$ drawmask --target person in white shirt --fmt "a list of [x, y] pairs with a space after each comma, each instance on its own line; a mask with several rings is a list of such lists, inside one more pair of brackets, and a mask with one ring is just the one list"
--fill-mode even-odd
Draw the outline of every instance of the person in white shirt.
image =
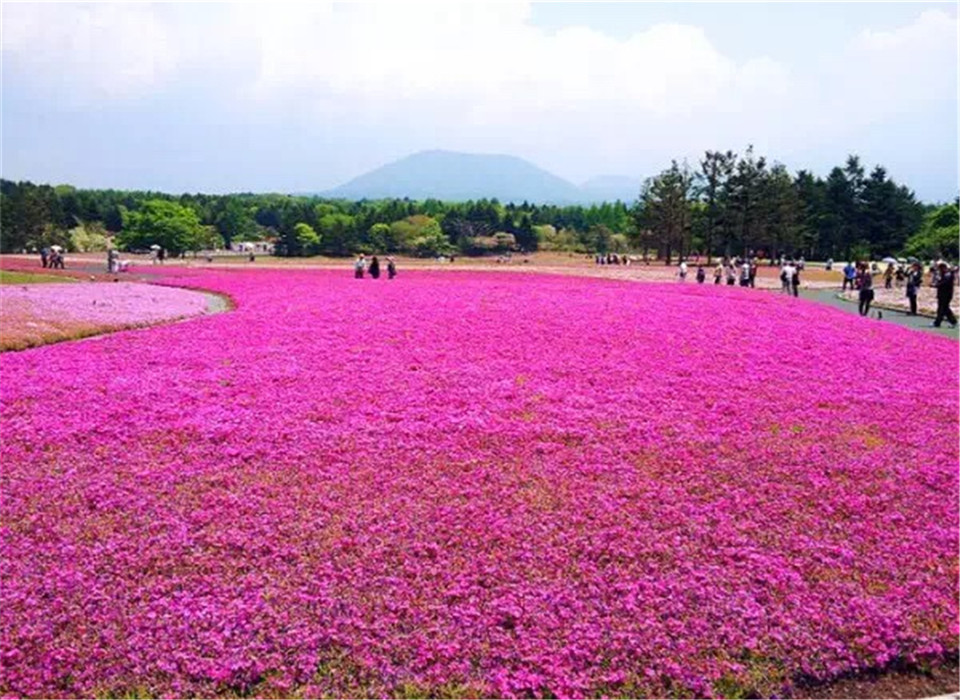
[[782, 291], [788, 294], [792, 294], [792, 285], [795, 272], [795, 268], [791, 262], [787, 262], [783, 265], [781, 273]]
[[685, 281], [687, 275], [688, 267], [686, 261], [681, 261], [679, 268], [679, 273], [680, 281]]

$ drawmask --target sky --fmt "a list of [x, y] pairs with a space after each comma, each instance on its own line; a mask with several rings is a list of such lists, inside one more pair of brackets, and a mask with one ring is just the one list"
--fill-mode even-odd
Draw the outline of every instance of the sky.
[[517, 155], [577, 184], [599, 175], [653, 176], [676, 159], [695, 165], [706, 149], [742, 152], [748, 144], [769, 159], [824, 175], [855, 152], [869, 169], [878, 163], [925, 201], [947, 201], [958, 195], [958, 22], [956, 3], [470, 3], [448, 1], [345, 4], [88, 4], [2, 3], [0, 22], [0, 168], [3, 178], [79, 186], [186, 192], [319, 192], [413, 152], [432, 149]]

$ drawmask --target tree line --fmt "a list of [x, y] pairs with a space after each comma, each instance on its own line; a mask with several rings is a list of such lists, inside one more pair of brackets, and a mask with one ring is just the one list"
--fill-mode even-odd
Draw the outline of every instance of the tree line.
[[176, 195], [146, 191], [91, 190], [0, 180], [0, 251], [17, 252], [57, 244], [74, 251], [105, 250], [111, 244], [126, 250], [144, 250], [157, 243], [172, 253], [227, 248], [234, 242], [272, 241], [279, 256], [317, 255], [344, 256], [360, 253], [404, 253], [423, 256], [450, 254], [476, 255], [514, 250], [549, 250], [588, 253], [650, 252], [669, 261], [696, 252], [710, 256], [733, 256], [757, 253], [840, 259], [877, 257], [892, 254], [957, 257], [957, 205], [923, 205], [908, 188], [893, 181], [880, 165], [867, 175], [855, 155], [822, 179], [802, 170], [792, 176], [781, 163], [769, 163], [749, 148], [743, 153], [707, 151], [695, 170], [675, 160], [667, 170], [646, 180], [636, 201], [564, 206], [526, 202], [503, 204], [492, 198], [463, 202], [399, 199], [350, 201], [278, 194]]
[[662, 258], [683, 257], [693, 251], [727, 257], [747, 255], [805, 257], [809, 259], [875, 259], [888, 255], [906, 254], [927, 257], [958, 257], [957, 203], [938, 206], [921, 204], [910, 189], [889, 178], [885, 169], [878, 165], [867, 175], [857, 156], [849, 155], [843, 167], [834, 167], [824, 179], [802, 169], [792, 176], [783, 164], [771, 163], [748, 148], [741, 156], [733, 152], [706, 151], [695, 170], [675, 161], [662, 173], [646, 180], [634, 211], [639, 246], [654, 249]]

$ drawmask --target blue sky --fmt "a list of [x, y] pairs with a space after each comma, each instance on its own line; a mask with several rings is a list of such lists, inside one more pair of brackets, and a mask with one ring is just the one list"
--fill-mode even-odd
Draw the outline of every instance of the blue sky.
[[2, 9], [2, 177], [84, 186], [189, 191], [320, 191], [409, 153], [432, 148], [518, 155], [576, 183], [597, 175], [620, 174], [640, 178], [655, 174], [675, 157], [695, 162], [705, 148], [742, 150], [747, 145], [795, 170], [806, 167], [822, 175], [855, 151], [868, 166], [881, 162], [892, 176], [931, 202], [952, 199], [958, 190], [957, 11], [955, 3], [533, 4], [512, 2], [495, 4], [223, 5], [3, 4]]

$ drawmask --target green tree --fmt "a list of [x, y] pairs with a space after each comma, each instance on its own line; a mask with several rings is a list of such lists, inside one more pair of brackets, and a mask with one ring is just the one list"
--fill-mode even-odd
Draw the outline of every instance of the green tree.
[[674, 251], [682, 258], [689, 252], [690, 242], [690, 210], [693, 182], [693, 176], [686, 164], [680, 165], [673, 160], [671, 166], [659, 175], [646, 181], [641, 194], [641, 204], [639, 212], [639, 225], [651, 231], [660, 256], [670, 265]]
[[904, 247], [905, 253], [924, 259], [932, 259], [940, 257], [953, 261], [960, 259], [960, 216], [957, 211], [960, 207], [960, 200], [956, 200], [953, 204], [944, 205], [930, 212], [924, 217], [922, 225], [919, 231], [908, 239]]
[[175, 256], [186, 250], [195, 250], [202, 235], [201, 223], [195, 210], [177, 203], [160, 199], [152, 199], [144, 202], [138, 210], [128, 211], [124, 217], [123, 228], [118, 239], [121, 247], [128, 250], [148, 248], [152, 245], [159, 245]]
[[321, 241], [320, 235], [308, 224], [301, 222], [294, 225], [294, 228], [297, 245], [302, 255], [313, 255], [319, 252]]
[[730, 181], [736, 161], [736, 155], [730, 150], [726, 152], [706, 151], [704, 157], [700, 162], [700, 170], [697, 174], [698, 185], [697, 191], [704, 201], [702, 240], [707, 258], [706, 265], [710, 265], [715, 243], [720, 237], [725, 227], [729, 225], [729, 215], [728, 210]]
[[258, 233], [258, 227], [253, 215], [247, 210], [239, 199], [231, 197], [227, 199], [224, 209], [216, 216], [215, 223], [216, 227], [223, 240], [226, 247], [230, 247], [232, 240], [247, 241], [257, 238]]

